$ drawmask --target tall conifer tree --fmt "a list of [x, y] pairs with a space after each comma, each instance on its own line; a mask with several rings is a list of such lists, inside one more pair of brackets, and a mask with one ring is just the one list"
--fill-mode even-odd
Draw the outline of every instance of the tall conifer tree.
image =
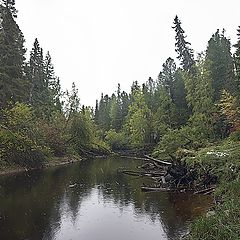
[[24, 47], [24, 37], [19, 27], [15, 21], [14, 17], [16, 16], [16, 10], [14, 5], [15, 1], [4, 1], [0, 6], [0, 15], [1, 19], [0, 28], [0, 108], [4, 107], [8, 101], [16, 102], [17, 101], [26, 101], [27, 85], [28, 84], [24, 76], [25, 54], [26, 51]]
[[194, 63], [195, 63], [194, 58], [193, 51], [190, 47], [191, 44], [185, 40], [186, 36], [184, 35], [185, 33], [181, 26], [181, 22], [178, 17], [177, 15], [174, 20], [174, 24], [173, 29], [175, 30], [176, 34], [175, 38], [176, 40], [175, 46], [176, 48], [176, 52], [178, 53], [178, 57], [177, 57], [180, 61], [180, 63], [183, 68], [183, 70], [188, 71], [190, 71]]
[[234, 60], [236, 73], [236, 79], [237, 85], [236, 94], [238, 98], [239, 103], [240, 101], [240, 25], [237, 30], [238, 41], [237, 42], [234, 46], [236, 49], [234, 56]]
[[176, 65], [173, 59], [172, 58], [168, 58], [164, 64], [163, 63], [163, 68], [161, 72], [159, 74], [158, 78], [159, 84], [165, 88], [167, 93], [169, 94], [172, 99], [174, 99], [174, 89], [175, 79], [176, 69]]
[[206, 57], [209, 62], [213, 88], [214, 92], [214, 100], [216, 101], [220, 99], [222, 90], [224, 89], [228, 90], [231, 94], [235, 91], [236, 87], [236, 83], [234, 75], [234, 69], [233, 58], [231, 52], [231, 45], [230, 40], [226, 38], [224, 29], [221, 34], [218, 29], [215, 34], [213, 34], [211, 38], [208, 42], [208, 45], [206, 53]]
[[44, 67], [43, 51], [39, 44], [38, 39], [35, 39], [34, 44], [32, 50], [30, 54], [29, 71], [29, 80], [31, 83], [29, 100], [32, 105], [35, 106], [42, 106], [46, 99], [46, 94], [47, 84], [45, 80]]

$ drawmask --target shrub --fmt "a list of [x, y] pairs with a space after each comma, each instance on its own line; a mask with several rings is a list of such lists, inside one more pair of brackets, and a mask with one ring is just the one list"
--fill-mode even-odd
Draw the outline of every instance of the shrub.
[[38, 121], [37, 125], [40, 133], [41, 135], [41, 139], [42, 143], [47, 145], [51, 150], [54, 155], [55, 156], [59, 157], [63, 156], [67, 153], [68, 149], [67, 144], [67, 137], [65, 132], [65, 128], [66, 122], [64, 117], [60, 114], [56, 114], [56, 116], [53, 116], [50, 122], [44, 121], [45, 120]]
[[47, 158], [50, 154], [48, 147], [43, 144], [39, 139], [39, 130], [35, 127], [36, 125], [33, 112], [31, 107], [25, 104], [21, 103], [16, 103], [12, 108], [3, 111], [3, 124], [0, 125], [0, 158], [8, 163], [13, 162], [25, 167], [39, 167], [43, 165]]
[[115, 130], [111, 129], [106, 133], [106, 137], [105, 138], [107, 142], [113, 150], [117, 150], [126, 148], [128, 142], [127, 141], [127, 137], [123, 134], [125, 133], [119, 132], [118, 134]]

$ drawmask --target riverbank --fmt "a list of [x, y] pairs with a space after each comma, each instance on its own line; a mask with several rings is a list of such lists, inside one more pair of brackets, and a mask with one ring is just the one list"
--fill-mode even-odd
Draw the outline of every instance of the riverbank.
[[[84, 159], [80, 157], [75, 155], [70, 156], [69, 154], [69, 156], [57, 157], [52, 157], [48, 162], [47, 161], [43, 167], [44, 168], [49, 168], [54, 167], [67, 165], [75, 163], [80, 161]], [[6, 175], [10, 175], [20, 173], [29, 171], [34, 170], [38, 169], [36, 168], [28, 168], [24, 167], [14, 164], [10, 164], [3, 161], [0, 161], [0, 176]]]
[[226, 240], [224, 239], [235, 240], [240, 239], [240, 204], [239, 200], [240, 194], [240, 142], [226, 141], [217, 145], [200, 150], [196, 155], [194, 160], [198, 162], [200, 167], [209, 172], [212, 176], [216, 176], [218, 180], [217, 188], [214, 194], [215, 201], [215, 205], [208, 214], [199, 218], [191, 225], [189, 235], [185, 238], [188, 240]]

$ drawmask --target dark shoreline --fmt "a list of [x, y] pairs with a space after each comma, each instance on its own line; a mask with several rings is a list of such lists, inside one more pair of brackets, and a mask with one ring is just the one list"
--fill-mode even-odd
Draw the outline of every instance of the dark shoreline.
[[28, 168], [17, 165], [6, 165], [2, 168], [0, 168], [0, 176], [5, 176], [12, 175], [16, 174], [30, 171], [35, 170], [42, 169], [46, 169], [59, 166], [63, 166], [71, 164], [82, 161], [84, 159], [78, 156], [65, 156], [63, 157], [55, 157], [51, 159], [41, 168]]

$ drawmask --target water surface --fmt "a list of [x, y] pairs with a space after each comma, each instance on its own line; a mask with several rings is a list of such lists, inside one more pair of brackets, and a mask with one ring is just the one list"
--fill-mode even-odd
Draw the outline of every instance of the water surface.
[[135, 169], [141, 162], [139, 161], [112, 157], [104, 159], [92, 159], [68, 166], [39, 171], [35, 171], [6, 177], [0, 177], [0, 240], [105, 240], [177, 240], [187, 231], [187, 227], [192, 220], [207, 211], [212, 201], [210, 197], [182, 193], [178, 194], [168, 193], [142, 193], [140, 187], [146, 179], [138, 178], [124, 175], [118, 172], [119, 168]]

